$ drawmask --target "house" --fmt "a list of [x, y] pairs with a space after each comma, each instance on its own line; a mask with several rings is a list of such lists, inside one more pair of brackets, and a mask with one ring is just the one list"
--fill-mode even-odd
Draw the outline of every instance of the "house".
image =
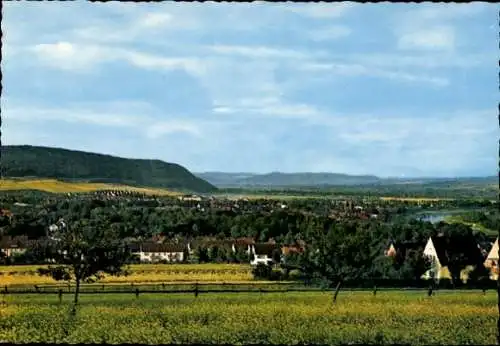
[[16, 255], [24, 253], [30, 247], [34, 244], [34, 240], [29, 240], [27, 236], [17, 236], [13, 237], [9, 236], [4, 236], [0, 238], [0, 251], [7, 257], [12, 257]]
[[257, 243], [250, 246], [250, 252], [253, 257], [250, 264], [255, 266], [259, 264], [271, 265], [274, 262], [273, 257], [275, 251], [278, 251], [281, 257], [281, 251], [280, 247], [275, 244], [263, 243]]
[[490, 272], [490, 279], [495, 280], [499, 279], [498, 278], [499, 268], [498, 261], [499, 263], [499, 242], [498, 237], [493, 244], [491, 249], [487, 256], [485, 262], [484, 260], [484, 265]]
[[385, 250], [384, 255], [387, 257], [396, 257], [397, 253], [397, 251], [394, 243], [392, 242], [391, 241], [389, 248]]
[[421, 278], [428, 279], [433, 278], [437, 280], [444, 279], [451, 279], [451, 274], [448, 267], [453, 256], [464, 256], [467, 263], [464, 269], [461, 269], [460, 278], [463, 282], [467, 281], [469, 273], [474, 270], [477, 265], [480, 264], [482, 256], [481, 252], [474, 238], [472, 237], [467, 237], [460, 239], [447, 238], [441, 235], [436, 237], [430, 237], [427, 242], [423, 252], [423, 255], [431, 260], [431, 267]]
[[195, 195], [184, 195], [177, 198], [182, 201], [202, 201], [203, 198], [201, 196]]
[[418, 250], [424, 248], [425, 244], [421, 242], [415, 241], [398, 241], [390, 240], [387, 244], [386, 249], [384, 252], [384, 256], [389, 257], [402, 259], [404, 260], [410, 250]]
[[185, 254], [187, 253], [187, 246], [179, 244], [163, 244], [151, 242], [144, 242], [146, 243], [132, 244], [128, 246], [131, 252], [139, 257], [140, 262], [148, 262], [153, 263], [162, 261], [173, 262], [183, 262], [186, 258]]

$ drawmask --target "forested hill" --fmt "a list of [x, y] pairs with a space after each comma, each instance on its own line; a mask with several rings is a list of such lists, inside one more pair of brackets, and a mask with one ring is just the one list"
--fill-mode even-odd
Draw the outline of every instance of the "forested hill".
[[94, 182], [113, 183], [141, 186], [169, 188], [197, 192], [212, 192], [218, 190], [215, 186], [194, 175], [185, 168], [177, 164], [164, 162], [159, 160], [133, 159], [122, 158], [109, 155], [100, 154], [56, 148], [24, 145], [20, 146], [2, 146], [1, 165], [5, 177], [28, 177], [82, 180]]

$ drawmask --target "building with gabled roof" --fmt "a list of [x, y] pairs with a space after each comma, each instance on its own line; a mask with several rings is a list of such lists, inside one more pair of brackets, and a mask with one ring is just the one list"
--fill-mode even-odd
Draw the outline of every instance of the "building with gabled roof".
[[492, 247], [487, 256], [485, 262], [484, 260], [484, 265], [490, 272], [490, 279], [495, 280], [499, 279], [498, 278], [499, 270], [499, 240], [497, 237], [495, 241], [492, 245]]
[[431, 260], [431, 268], [422, 277], [426, 279], [433, 278], [437, 280], [444, 279], [452, 279], [452, 278], [449, 268], [450, 263], [455, 255], [463, 255], [467, 263], [462, 271], [461, 269], [460, 278], [463, 282], [467, 281], [469, 273], [474, 270], [477, 265], [481, 263], [482, 255], [479, 247], [475, 240], [472, 236], [470, 237], [455, 239], [440, 235], [435, 237], [429, 237], [423, 252], [423, 255]]

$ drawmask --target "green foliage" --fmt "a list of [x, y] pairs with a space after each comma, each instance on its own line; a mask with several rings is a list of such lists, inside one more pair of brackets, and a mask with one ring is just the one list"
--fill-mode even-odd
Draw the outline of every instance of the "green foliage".
[[252, 273], [255, 278], [260, 279], [264, 279], [268, 280], [271, 278], [272, 274], [272, 268], [271, 266], [260, 263], [259, 263], [252, 269]]
[[78, 302], [79, 287], [82, 282], [91, 283], [103, 278], [103, 274], [116, 275], [126, 274], [122, 267], [130, 258], [130, 254], [123, 242], [119, 240], [107, 224], [85, 220], [80, 222], [76, 222], [67, 227], [55, 232], [52, 239], [46, 242], [44, 257], [55, 263], [47, 268], [40, 268], [38, 271], [40, 275], [48, 275], [58, 281], [74, 281], [77, 288], [75, 292], [74, 303]]
[[106, 183], [119, 183], [137, 186], [160, 187], [201, 192], [212, 192], [217, 190], [214, 186], [190, 173], [187, 169], [177, 164], [169, 163], [158, 160], [128, 159], [99, 154], [64, 149], [24, 145], [22, 146], [2, 146], [2, 166], [5, 177], [31, 177], [64, 179]]

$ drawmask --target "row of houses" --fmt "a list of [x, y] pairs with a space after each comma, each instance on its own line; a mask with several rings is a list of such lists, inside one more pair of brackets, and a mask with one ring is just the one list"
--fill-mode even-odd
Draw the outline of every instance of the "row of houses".
[[[271, 264], [276, 261], [277, 255], [281, 256], [295, 252], [300, 252], [304, 251], [304, 243], [281, 246], [272, 241], [264, 243], [255, 242], [252, 238], [242, 238], [231, 240], [197, 239], [187, 242], [164, 242], [163, 237], [157, 237], [144, 242], [132, 241], [128, 242], [128, 247], [132, 254], [137, 256], [139, 261], [145, 263], [172, 262], [185, 262], [194, 256], [196, 247], [201, 247], [210, 250], [217, 248], [226, 250], [226, 252], [236, 253], [238, 252], [247, 254], [249, 256], [251, 265], [264, 264]], [[0, 240], [0, 250], [7, 257], [12, 257], [23, 253], [37, 242], [36, 240], [30, 240], [25, 236], [18, 237], [2, 237]]]
[[[264, 264], [270, 264], [276, 262], [276, 258], [295, 252], [300, 253], [304, 251], [306, 243], [299, 241], [295, 244], [287, 245], [278, 245], [272, 240], [265, 243], [260, 243], [251, 238], [242, 238], [221, 240], [210, 238], [193, 239], [189, 241], [165, 242], [165, 237], [156, 237], [144, 242], [130, 241], [129, 248], [132, 254], [136, 255], [140, 262], [148, 263], [163, 262], [186, 262], [195, 255], [195, 249], [200, 247], [211, 250], [216, 248], [223, 249], [228, 253], [244, 253], [249, 255], [251, 265]], [[428, 238], [423, 250], [423, 256], [431, 260], [432, 266], [423, 274], [423, 278], [433, 278], [438, 280], [451, 277], [448, 264], [459, 254], [464, 257], [466, 262], [461, 273], [461, 280], [466, 281], [470, 272], [481, 262], [489, 270], [491, 279], [495, 281], [498, 277], [499, 258], [498, 253], [499, 248], [498, 237], [493, 244], [489, 252], [479, 246], [472, 238], [459, 241], [447, 239], [443, 236], [437, 236]], [[22, 253], [37, 242], [24, 236], [13, 237], [5, 236], [0, 238], [0, 251], [9, 258]], [[391, 241], [384, 255], [394, 257], [400, 256], [405, 257], [408, 250], [417, 248], [422, 245], [409, 242], [401, 243]]]
[[162, 261], [173, 262], [182, 262], [195, 255], [195, 249], [199, 247], [212, 251], [216, 248], [220, 250], [224, 250], [228, 253], [244, 253], [249, 256], [251, 265], [265, 264], [268, 265], [276, 262], [276, 257], [279, 256], [280, 258], [293, 252], [299, 253], [304, 251], [304, 244], [300, 244], [285, 245], [281, 246], [272, 241], [264, 243], [259, 243], [247, 238], [241, 238], [233, 240], [210, 240], [173, 243], [156, 242], [152, 241], [140, 243], [134, 243], [129, 245], [132, 253], [138, 256], [140, 262], [158, 262]]

